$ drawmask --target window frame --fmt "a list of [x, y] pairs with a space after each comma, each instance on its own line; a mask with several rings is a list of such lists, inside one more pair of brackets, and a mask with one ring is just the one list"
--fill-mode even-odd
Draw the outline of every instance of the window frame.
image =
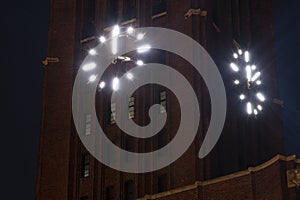
[[129, 180], [125, 182], [124, 187], [124, 199], [127, 200], [134, 200], [135, 198], [135, 193], [134, 182], [133, 180]]
[[88, 153], [84, 153], [82, 156], [81, 165], [81, 176], [82, 178], [86, 178], [90, 176], [90, 157]]

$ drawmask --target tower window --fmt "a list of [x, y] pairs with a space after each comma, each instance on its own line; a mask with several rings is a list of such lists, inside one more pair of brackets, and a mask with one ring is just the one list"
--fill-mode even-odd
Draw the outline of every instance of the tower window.
[[125, 138], [125, 148], [124, 146], [125, 150], [133, 152], [135, 149], [135, 147], [134, 142], [135, 142], [133, 137], [127, 136]]
[[155, 15], [166, 11], [166, 0], [152, 0], [152, 15]]
[[[135, 139], [133, 137], [129, 136], [125, 136], [124, 139], [124, 148], [126, 151], [133, 152], [135, 151]], [[129, 154], [126, 154], [126, 161], [129, 161], [130, 159], [131, 158], [127, 155]]]
[[163, 174], [159, 176], [158, 177], [158, 192], [163, 192], [167, 190], [167, 174]]
[[90, 119], [92, 119], [91, 114], [87, 114], [85, 120], [85, 135], [87, 135], [91, 134], [91, 124], [92, 120]]
[[126, 181], [125, 186], [125, 200], [134, 200], [134, 183], [131, 179], [130, 181]]
[[81, 167], [82, 173], [82, 177], [84, 177], [84, 178], [89, 176], [90, 170], [90, 163], [89, 156], [88, 154], [84, 154], [82, 158], [82, 169]]
[[162, 113], [166, 112], [166, 95], [166, 91], [162, 91], [161, 93], [160, 91], [160, 105], [164, 107], [165, 109], [161, 108], [160, 112]]
[[111, 103], [111, 109], [110, 122], [111, 124], [115, 124], [116, 123], [115, 119], [116, 121], [116, 103]]
[[134, 97], [130, 97], [129, 100], [129, 119], [135, 118], [134, 117], [134, 113], [135, 115], [134, 111], [135, 113], [134, 106]]
[[167, 140], [167, 136], [165, 131], [163, 129], [157, 136], [158, 142], [157, 140], [158, 148], [161, 148], [166, 144]]
[[114, 196], [114, 187], [112, 186], [110, 186], [106, 188], [106, 200], [114, 200], [115, 199]]

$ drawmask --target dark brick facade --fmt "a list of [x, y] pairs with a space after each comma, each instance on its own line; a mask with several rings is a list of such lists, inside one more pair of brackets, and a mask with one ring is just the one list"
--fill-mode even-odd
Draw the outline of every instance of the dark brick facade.
[[[285, 162], [279, 160], [267, 168], [256, 172], [249, 170], [244, 175], [212, 183], [212, 179], [246, 169], [250, 166], [256, 166], [267, 161], [276, 155], [283, 152], [283, 143], [280, 107], [272, 103], [272, 99], [277, 97], [277, 70], [275, 61], [272, 8], [272, 0], [227, 0], [200, 0], [166, 0], [166, 7], [161, 9], [157, 16], [151, 14], [151, 6], [164, 1], [135, 0], [136, 16], [128, 23], [124, 23], [123, 11], [129, 1], [123, 0], [114, 1], [104, 0], [52, 0], [49, 27], [48, 57], [59, 57], [59, 63], [49, 63], [45, 69], [42, 128], [40, 143], [38, 181], [37, 179], [37, 200], [55, 199], [70, 200], [86, 197], [90, 199], [108, 199], [108, 193], [113, 193], [113, 199], [124, 199], [126, 181], [134, 181], [134, 198], [141, 198], [146, 195], [156, 194], [159, 190], [159, 177], [165, 176], [165, 187], [170, 191], [196, 184], [196, 188], [158, 198], [159, 199], [289, 199], [284, 195], [289, 195], [291, 199], [296, 199], [296, 189], [287, 190], [284, 181]], [[205, 159], [199, 159], [197, 155], [209, 124], [210, 116], [210, 99], [204, 81], [186, 61], [170, 53], [165, 53], [162, 61], [181, 72], [195, 89], [200, 104], [201, 116], [198, 133], [194, 142], [181, 158], [169, 166], [153, 173], [139, 174], [121, 173], [100, 163], [91, 156], [89, 160], [90, 172], [88, 177], [82, 178], [82, 157], [86, 152], [77, 135], [72, 116], [71, 102], [73, 82], [80, 65], [89, 49], [97, 44], [97, 39], [106, 29], [108, 13], [107, 7], [109, 2], [117, 2], [115, 23], [128, 25], [132, 24], [136, 27], [155, 26], [169, 28], [183, 33], [197, 40], [210, 54], [219, 68], [226, 87], [228, 102], [228, 110], [226, 122], [220, 139], [212, 152]], [[257, 119], [246, 117], [237, 104], [236, 95], [232, 89], [228, 64], [237, 43], [242, 47], [250, 50], [265, 74], [266, 89], [269, 100], [263, 114]], [[98, 119], [113, 142], [123, 148], [126, 135], [115, 126], [109, 125], [109, 100], [102, 95], [97, 95], [97, 105]], [[137, 93], [135, 121], [144, 125], [149, 119], [142, 112], [155, 102], [156, 96], [161, 87], [142, 87]], [[168, 97], [167, 105], [169, 118], [166, 125], [167, 141], [170, 141], [176, 132], [179, 115], [177, 100]], [[156, 148], [158, 144], [154, 140], [134, 140], [135, 151], [143, 152]], [[184, 16], [189, 9], [201, 7], [201, 15], [193, 15], [185, 20]], [[107, 71], [107, 78], [115, 72]], [[153, 195], [150, 199], [155, 199]]]
[[152, 195], [146, 195], [138, 200], [148, 200], [153, 199], [166, 200], [177, 199], [179, 200], [184, 199], [199, 200], [197, 199], [206, 200], [218, 200], [220, 199], [233, 200], [237, 199], [250, 200], [258, 199], [256, 200], [281, 200], [298, 199], [300, 196], [300, 191], [296, 187], [288, 188], [286, 176], [286, 171], [290, 169], [296, 169], [299, 165], [300, 160], [296, 160], [294, 156], [286, 157], [278, 155], [267, 162], [255, 167], [251, 167], [246, 170], [225, 176], [210, 180], [201, 182], [195, 182], [194, 184], [181, 187], [165, 192]]

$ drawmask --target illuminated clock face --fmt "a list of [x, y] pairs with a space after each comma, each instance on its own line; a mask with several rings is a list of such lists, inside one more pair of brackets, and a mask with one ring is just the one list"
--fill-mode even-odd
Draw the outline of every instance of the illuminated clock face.
[[240, 93], [238, 95], [239, 100], [245, 105], [245, 110], [248, 115], [258, 115], [263, 109], [263, 102], [265, 101], [265, 97], [263, 94], [262, 88], [261, 73], [251, 59], [251, 55], [250, 55], [249, 51], [244, 51], [240, 49], [235, 53], [233, 53], [233, 62], [229, 64], [233, 71], [234, 75], [233, 83]]
[[[115, 25], [110, 33], [109, 33], [115, 42], [112, 42], [112, 48], [111, 46], [113, 57], [111, 58], [112, 60], [112, 64], [116, 64], [119, 62], [132, 62], [136, 64], [134, 65], [140, 66], [145, 65], [143, 61], [139, 59], [134, 59], [130, 57], [123, 55], [118, 55], [116, 49], [117, 51], [117, 38], [123, 36], [125, 36], [132, 40], [137, 41], [143, 40], [145, 33], [141, 32], [136, 32], [136, 31], [132, 26], [126, 27], [120, 27], [119, 25]], [[137, 47], [137, 54], [142, 54], [148, 52], [151, 48], [150, 44], [145, 44], [145, 45]], [[112, 89], [115, 91], [119, 89], [119, 79], [118, 77], [114, 77], [111, 81]], [[83, 66], [83, 71], [88, 71], [92, 70], [96, 67], [96, 63], [92, 62], [93, 63], [88, 63]], [[97, 56], [98, 54], [97, 50], [95, 49], [90, 49], [88, 52], [90, 57], [91, 56]], [[107, 40], [106, 36], [103, 35], [99, 37], [99, 43], [104, 44]], [[89, 83], [93, 82], [97, 79], [97, 75], [93, 74], [89, 77]], [[128, 72], [126, 74], [126, 78], [130, 80], [134, 80], [134, 76], [132, 73]], [[105, 82], [101, 80], [99, 84], [99, 88], [102, 89], [107, 86], [106, 82]]]

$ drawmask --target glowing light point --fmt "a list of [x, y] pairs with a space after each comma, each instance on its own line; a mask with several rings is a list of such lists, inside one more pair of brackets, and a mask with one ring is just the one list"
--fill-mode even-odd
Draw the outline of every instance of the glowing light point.
[[259, 93], [257, 93], [257, 97], [260, 101], [264, 102], [262, 101], [265, 101], [265, 98], [263, 94]]
[[244, 100], [245, 99], [245, 95], [243, 94], [240, 95], [240, 100]]
[[257, 115], [258, 113], [258, 112], [255, 108], [253, 112], [254, 112], [254, 115]]
[[243, 52], [240, 48], [238, 51], [239, 55], [242, 55], [243, 53]]
[[232, 69], [236, 72], [240, 71], [239, 70], [238, 66], [236, 64], [232, 63], [230, 65]]
[[104, 43], [106, 40], [107, 39], [103, 36], [102, 35], [99, 39], [101, 43]]
[[93, 56], [97, 54], [97, 53], [95, 49], [91, 49], [89, 52], [89, 54]]
[[261, 105], [257, 105], [257, 109], [260, 111], [262, 111], [262, 109], [263, 109]]
[[102, 90], [105, 86], [106, 84], [103, 80], [102, 82], [100, 82], [99, 86]]
[[145, 63], [141, 60], [139, 60], [135, 63], [139, 66], [145, 65], [143, 64]]
[[246, 51], [244, 55], [245, 59], [245, 63], [246, 61], [248, 63], [250, 59], [250, 56], [248, 51]]
[[89, 71], [95, 68], [96, 66], [96, 64], [94, 63], [87, 63], [89, 64], [85, 64], [82, 69], [84, 70], [82, 71]]
[[142, 46], [137, 48], [137, 52], [140, 53], [144, 53], [150, 50], [151, 48], [151, 46], [147, 44], [148, 45], [144, 45]]
[[256, 82], [257, 85], [261, 85], [263, 83], [259, 80], [257, 81]]
[[115, 77], [112, 82], [112, 88], [115, 92], [116, 91], [119, 89], [119, 79], [116, 77]]
[[132, 80], [133, 78], [133, 74], [129, 72], [126, 74], [127, 79]]
[[97, 76], [95, 75], [91, 75], [89, 78], [89, 82], [94, 82], [96, 80]]
[[256, 72], [252, 78], [251, 79], [252, 82], [256, 81], [260, 76], [261, 74], [261, 72]]
[[127, 28], [127, 32], [128, 34], [132, 34], [134, 31], [133, 27], [131, 26]]
[[112, 36], [115, 37], [113, 36], [118, 36], [120, 33], [120, 27], [117, 25], [115, 25], [112, 31]]
[[144, 34], [143, 33], [139, 33], [137, 36], [137, 40], [142, 40], [144, 38]]
[[131, 61], [131, 58], [130, 57], [126, 57], [125, 56], [124, 61]]
[[252, 73], [251, 72], [251, 68], [248, 64], [246, 67], [246, 72], [247, 80], [250, 81], [251, 79]]
[[252, 65], [251, 68], [253, 71], [257, 69], [256, 65]]
[[112, 54], [115, 55], [117, 54], [118, 50], [118, 39], [117, 35], [118, 36], [120, 32], [120, 27], [117, 25], [115, 25], [112, 31], [112, 38], [113, 36], [112, 41]]
[[247, 112], [250, 116], [252, 113], [252, 105], [249, 101], [247, 104]]
[[131, 61], [131, 58], [126, 56], [119, 56], [116, 58], [125, 62]]
[[235, 80], [234, 83], [235, 85], [239, 85], [240, 83], [240, 81], [239, 80]]
[[234, 53], [233, 56], [236, 60], [238, 58], [238, 54], [236, 53]]

